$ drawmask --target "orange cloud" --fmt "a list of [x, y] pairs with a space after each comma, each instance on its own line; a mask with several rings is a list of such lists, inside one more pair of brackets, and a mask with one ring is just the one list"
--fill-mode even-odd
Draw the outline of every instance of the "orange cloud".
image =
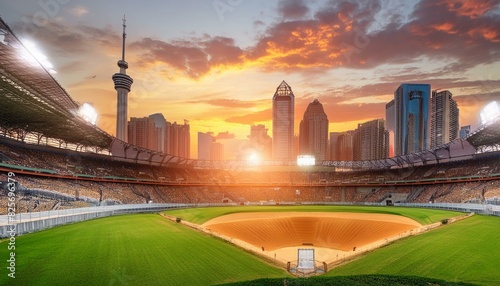
[[455, 27], [455, 24], [450, 22], [444, 22], [446, 23], [436, 24], [431, 27], [439, 31], [442, 31], [449, 34], [455, 34], [458, 32]]
[[454, 12], [458, 15], [465, 16], [472, 18], [476, 18], [483, 15], [489, 11], [497, 5], [498, 5], [499, 1], [495, 0], [472, 0], [474, 1], [468, 0], [446, 0], [444, 1], [447, 6], [449, 10]]

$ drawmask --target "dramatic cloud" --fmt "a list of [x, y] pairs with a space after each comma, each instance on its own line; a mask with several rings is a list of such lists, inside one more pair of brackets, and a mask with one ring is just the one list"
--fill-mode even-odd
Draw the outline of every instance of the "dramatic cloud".
[[[280, 1], [277, 8], [281, 17], [258, 37], [254, 45], [244, 49], [237, 44], [233, 38], [207, 35], [172, 41], [144, 38], [131, 44], [138, 66], [147, 67], [158, 63], [167, 64], [180, 76], [197, 79], [212, 73], [248, 66], [254, 66], [266, 72], [322, 71], [337, 68], [371, 69], [386, 64], [411, 64], [427, 60], [447, 67], [446, 72], [464, 71], [480, 64], [487, 64], [500, 60], [500, 17], [493, 15], [491, 11], [498, 9], [499, 0], [462, 1], [458, 0], [422, 0], [416, 5], [407, 22], [401, 23], [401, 15], [387, 15], [388, 11], [384, 10], [380, 1], [358, 1], [354, 0], [330, 1], [313, 14], [304, 0]], [[36, 29], [47, 44], [59, 47], [61, 51], [79, 52], [90, 44], [109, 47], [120, 41], [119, 36], [109, 28], [77, 27], [76, 32], [60, 23], [52, 21]], [[381, 14], [390, 23], [379, 23]], [[391, 10], [395, 13], [400, 10]]]
[[178, 41], [171, 43], [166, 42], [149, 38], [145, 38], [130, 45], [140, 56], [142, 65], [154, 64], [156, 62], [163, 62], [173, 67], [187, 76], [196, 79], [209, 73], [212, 69], [229, 67], [241, 64], [242, 49], [236, 46], [233, 39], [222, 37], [213, 37], [207, 36], [202, 39], [194, 39], [190, 41]]

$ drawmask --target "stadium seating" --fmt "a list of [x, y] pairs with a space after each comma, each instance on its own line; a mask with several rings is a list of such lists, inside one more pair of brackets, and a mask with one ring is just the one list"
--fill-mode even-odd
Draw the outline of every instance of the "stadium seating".
[[[125, 162], [111, 156], [85, 153], [43, 146], [35, 146], [2, 139], [0, 143], [0, 161], [2, 169], [13, 171], [22, 188], [18, 191], [18, 211], [27, 212], [108, 204], [154, 203], [264, 203], [268, 204], [287, 203], [331, 202], [340, 203], [375, 203], [387, 200], [424, 203], [433, 202], [465, 203], [500, 202], [500, 153], [494, 153], [479, 155], [472, 159], [425, 166], [417, 166], [400, 169], [352, 170], [347, 172], [323, 171], [304, 171], [300, 169], [270, 171], [240, 168], [232, 170], [212, 169], [197, 169], [186, 166], [154, 166], [142, 163]], [[0, 202], [7, 202], [5, 186], [0, 193]], [[0, 181], [5, 183], [7, 179], [6, 172], [1, 172]]]

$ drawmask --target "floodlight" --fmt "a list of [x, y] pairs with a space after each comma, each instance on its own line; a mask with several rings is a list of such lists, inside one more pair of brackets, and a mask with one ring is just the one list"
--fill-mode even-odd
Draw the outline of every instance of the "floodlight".
[[97, 113], [91, 104], [87, 103], [84, 103], [80, 108], [78, 114], [81, 118], [90, 123], [93, 125], [95, 125], [97, 120]]
[[500, 116], [500, 109], [496, 101], [493, 101], [484, 107], [480, 113], [481, 121], [481, 125], [486, 125], [492, 122]]
[[298, 156], [297, 157], [297, 165], [300, 166], [313, 166], [316, 164], [315, 159], [315, 157], [311, 155], [300, 155]]
[[56, 74], [56, 72], [53, 65], [48, 59], [36, 45], [33, 41], [25, 39], [21, 41], [25, 49], [20, 49], [21, 51], [20, 57], [34, 65], [40, 64], [48, 71], [52, 74]]

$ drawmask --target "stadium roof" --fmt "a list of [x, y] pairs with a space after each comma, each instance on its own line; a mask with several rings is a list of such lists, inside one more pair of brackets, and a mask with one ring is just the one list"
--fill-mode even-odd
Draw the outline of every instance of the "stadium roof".
[[482, 126], [468, 137], [467, 140], [469, 143], [477, 148], [483, 146], [492, 146], [500, 144], [500, 117], [497, 117], [497, 120], [491, 123]]
[[0, 111], [0, 125], [1, 129], [38, 133], [48, 138], [61, 139], [68, 143], [105, 148], [110, 148], [113, 137], [96, 127], [86, 122], [76, 115], [80, 105], [73, 100], [34, 56], [30, 52], [13, 33], [6, 23], [0, 17]]

